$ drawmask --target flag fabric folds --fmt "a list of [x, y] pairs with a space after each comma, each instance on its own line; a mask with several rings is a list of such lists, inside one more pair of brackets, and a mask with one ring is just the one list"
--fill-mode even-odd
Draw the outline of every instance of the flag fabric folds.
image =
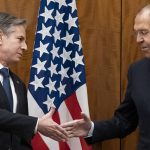
[[[38, 19], [37, 28], [35, 39], [33, 55], [32, 64], [30, 72], [30, 78], [28, 88], [28, 93], [29, 115], [40, 117], [49, 111], [52, 106], [55, 106], [57, 110], [53, 116], [53, 120], [60, 124], [62, 123], [81, 118], [80, 113], [82, 111], [89, 115], [88, 103], [86, 82], [85, 75], [84, 61], [81, 42], [79, 32], [79, 28], [77, 15], [76, 0], [41, 0]], [[36, 150], [89, 150], [92, 148], [85, 143], [84, 139], [80, 138], [73, 138], [66, 142], [57, 142], [38, 133], [37, 133], [32, 141], [33, 149]]]

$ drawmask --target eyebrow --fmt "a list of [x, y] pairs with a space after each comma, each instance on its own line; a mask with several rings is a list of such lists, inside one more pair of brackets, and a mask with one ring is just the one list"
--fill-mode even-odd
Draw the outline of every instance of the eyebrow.
[[25, 40], [26, 40], [26, 37], [25, 37], [21, 35], [18, 35], [20, 36], [16, 36]]

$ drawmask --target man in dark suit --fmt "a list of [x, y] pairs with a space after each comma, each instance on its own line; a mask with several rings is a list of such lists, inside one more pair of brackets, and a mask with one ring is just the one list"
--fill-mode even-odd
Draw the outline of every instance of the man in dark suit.
[[82, 113], [83, 119], [77, 120], [63, 124], [62, 126], [67, 130], [70, 137], [76, 137], [81, 136], [86, 137], [85, 140], [90, 144], [108, 139], [115, 138], [120, 138], [124, 137], [129, 134], [135, 130], [137, 126], [139, 126], [140, 134], [139, 142], [138, 146], [138, 150], [150, 150], [150, 5], [147, 5], [136, 15], [134, 25], [134, 30], [136, 34], [136, 40], [145, 56], [145, 58], [131, 65], [128, 72], [128, 84], [124, 100], [115, 112], [113, 117], [109, 120], [103, 121], [92, 122], [88, 116]]
[[27, 116], [28, 114], [27, 93], [26, 88], [24, 84], [19, 77], [9, 70], [9, 66], [10, 64], [18, 62], [21, 58], [23, 54], [27, 49], [26, 40], [26, 20], [17, 18], [9, 14], [5, 13], [0, 13], [0, 150], [31, 150], [32, 148], [30, 142], [31, 139], [37, 131], [53, 139], [58, 141], [63, 140], [63, 141], [67, 139], [67, 134], [65, 130], [53, 121], [51, 117], [54, 111], [53, 107], [50, 112], [41, 118]]

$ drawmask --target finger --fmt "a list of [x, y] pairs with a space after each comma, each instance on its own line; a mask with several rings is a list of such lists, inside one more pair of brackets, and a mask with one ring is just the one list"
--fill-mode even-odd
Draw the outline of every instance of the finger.
[[49, 110], [49, 114], [51, 117], [54, 113], [56, 109], [55, 107], [51, 107], [50, 112]]
[[60, 140], [58, 141], [62, 140], [66, 140], [64, 141], [68, 140], [68, 133], [67, 136], [65, 135], [55, 128], [54, 128], [49, 131], [51, 132], [48, 132], [48, 137], [52, 138], [53, 139], [57, 139], [57, 141]]
[[59, 133], [62, 133], [60, 135], [65, 138], [69, 138], [68, 137], [67, 131], [66, 131], [61, 127], [58, 125], [57, 124], [56, 128]]
[[56, 108], [52, 107], [51, 106], [51, 110], [46, 114], [42, 117], [43, 119], [47, 118], [51, 118], [54, 113]]
[[71, 133], [67, 136], [69, 136], [69, 138], [71, 138], [75, 137], [73, 133]]
[[73, 124], [71, 123], [67, 123], [65, 124], [61, 124], [61, 126], [62, 128], [73, 127]]
[[68, 127], [64, 128], [67, 132], [68, 134], [68, 131], [71, 131], [75, 128], [71, 127]]
[[58, 131], [56, 131], [56, 137], [60, 139], [60, 140], [64, 140], [67, 141], [68, 139], [68, 133], [66, 136], [65, 134]]
[[73, 120], [75, 121], [72, 121], [61, 124], [61, 127], [65, 128], [68, 127], [73, 127], [77, 121], [78, 120]]
[[68, 133], [68, 136], [72, 135], [74, 133], [71, 131], [66, 132]]

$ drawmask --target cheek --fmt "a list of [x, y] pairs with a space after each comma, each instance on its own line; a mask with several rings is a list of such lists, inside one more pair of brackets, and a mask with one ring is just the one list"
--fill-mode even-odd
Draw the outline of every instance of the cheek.
[[147, 40], [147, 43], [150, 47], [150, 40]]
[[8, 59], [10, 60], [14, 60], [17, 56], [18, 58], [17, 54], [17, 50], [16, 47], [11, 47], [11, 49], [10, 47], [6, 53], [8, 54], [6, 54]]
[[147, 43], [149, 46], [150, 44], [150, 36], [148, 36], [144, 39], [145, 43]]

